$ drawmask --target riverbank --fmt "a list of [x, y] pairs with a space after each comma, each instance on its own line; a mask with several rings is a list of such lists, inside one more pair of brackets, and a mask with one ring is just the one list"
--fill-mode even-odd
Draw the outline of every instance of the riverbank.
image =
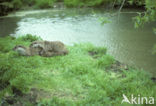
[[[2, 16], [6, 15], [11, 12], [19, 10], [33, 10], [38, 9], [55, 8], [64, 8], [68, 7], [69, 8], [73, 7], [80, 8], [93, 7], [102, 8], [100, 7], [112, 9], [116, 7], [119, 7], [121, 5], [122, 1], [115, 1], [111, 0], [113, 1], [101, 0], [95, 0], [91, 1], [89, 0], [85, 1], [73, 0], [61, 0], [57, 1], [53, 0], [31, 0], [27, 1], [19, 0], [1, 0], [0, 3], [0, 16]], [[130, 1], [132, 2], [126, 1], [124, 5], [124, 8], [140, 8], [140, 7], [144, 9], [144, 3], [146, 2], [142, 1]]]
[[44, 105], [49, 106], [54, 105], [91, 105], [93, 104], [98, 105], [102, 104], [109, 105], [121, 104], [122, 99], [123, 99], [122, 95], [124, 94], [129, 97], [133, 94], [136, 96], [140, 95], [143, 97], [155, 97], [156, 94], [155, 89], [156, 88], [155, 81], [150, 74], [142, 70], [136, 69], [116, 61], [113, 57], [106, 53], [106, 47], [96, 47], [90, 44], [76, 44], [72, 46], [68, 46], [69, 54], [65, 56], [59, 56], [48, 58], [37, 56], [28, 57], [20, 56], [16, 53], [11, 50], [14, 46], [19, 44], [27, 46], [33, 41], [39, 39], [36, 37], [28, 36], [15, 39], [15, 38], [9, 36], [9, 37], [0, 38], [0, 74], [0, 80], [1, 82], [0, 91], [1, 105]]
[[[115, 59], [120, 61], [120, 62], [135, 66], [141, 69], [148, 71], [154, 75], [156, 75], [156, 65], [155, 67], [156, 59], [156, 55], [152, 55], [152, 48], [156, 41], [156, 37], [152, 31], [152, 28], [156, 25], [155, 23], [147, 24], [142, 28], [138, 29], [134, 29], [134, 24], [131, 19], [136, 16], [138, 12], [142, 12], [139, 10], [133, 9], [123, 9], [120, 15], [120, 24], [117, 19], [119, 17], [116, 15], [118, 11], [107, 11], [103, 8], [78, 8], [80, 9], [74, 8], [67, 8], [65, 9], [51, 9], [28, 11], [20, 11], [0, 18], [0, 28], [1, 26], [0, 36], [12, 35], [13, 36], [18, 37], [18, 35], [24, 35], [29, 34], [41, 36], [40, 37], [45, 40], [59, 40], [63, 42], [67, 45], [72, 45], [75, 43], [85, 42], [89, 42], [97, 46], [104, 46], [108, 48], [108, 53], [115, 57]], [[102, 21], [101, 19], [104, 19], [111, 23], [106, 23], [103, 25], [101, 25]]]

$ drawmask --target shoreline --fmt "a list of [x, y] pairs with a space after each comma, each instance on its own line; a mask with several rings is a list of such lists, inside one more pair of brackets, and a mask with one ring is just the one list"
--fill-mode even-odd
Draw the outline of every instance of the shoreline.
[[[70, 9], [72, 8], [54, 8], [40, 9], [31, 9], [33, 8], [26, 10], [28, 9], [22, 9], [10, 12], [9, 14], [2, 16], [0, 16], [0, 18], [14, 17], [18, 16], [16, 17], [22, 17], [26, 15], [40, 13], [42, 13], [50, 11], [60, 11], [68, 9]], [[122, 8], [124, 9], [119, 13], [122, 14], [137, 14], [138, 12], [141, 13], [145, 13], [145, 11], [141, 9], [126, 8]], [[92, 7], [83, 7], [85, 8], [80, 8], [81, 9], [98, 9], [100, 8]], [[113, 11], [116, 9], [112, 10], [105, 10], [109, 12], [109, 11]], [[79, 9], [79, 8], [77, 8], [73, 7], [72, 9]], [[106, 8], [102, 8], [102, 7], [99, 9], [104, 9]], [[130, 10], [131, 10], [130, 12], [126, 12]], [[116, 12], [117, 13], [118, 13], [117, 9]]]
[[[10, 8], [8, 6], [8, 11], [6, 8], [6, 14], [5, 11], [1, 10], [3, 11], [0, 11], [0, 16], [6, 16], [11, 13], [14, 13], [20, 11], [27, 11], [38, 10], [53, 9], [65, 9], [70, 8], [68, 9], [73, 8], [82, 8], [80, 9], [85, 8], [104, 8], [109, 10], [112, 9], [110, 10], [117, 9], [121, 6], [119, 5], [115, 5], [113, 6], [112, 4], [108, 6], [106, 5], [108, 4], [104, 4], [100, 6], [75, 6], [75, 7], [73, 6], [69, 7], [64, 4], [64, 2], [57, 2], [55, 3], [54, 3], [52, 7], [44, 8], [37, 8], [34, 6], [25, 6], [18, 9]], [[131, 5], [125, 4], [127, 5], [124, 5], [123, 9], [139, 9], [145, 11], [144, 5], [139, 6], [134, 4], [135, 5]], [[0, 3], [0, 8], [2, 8], [3, 4], [4, 3]]]

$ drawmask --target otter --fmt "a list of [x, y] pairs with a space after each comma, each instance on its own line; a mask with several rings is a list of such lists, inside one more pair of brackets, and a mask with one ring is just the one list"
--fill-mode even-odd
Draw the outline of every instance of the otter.
[[16, 45], [13, 49], [15, 51], [19, 53], [20, 55], [25, 56], [30, 56], [39, 55], [39, 54], [41, 50], [41, 48], [31, 48], [20, 45]]
[[29, 47], [32, 48], [38, 48], [42, 49], [39, 53], [39, 55], [47, 57], [56, 56], [60, 55], [64, 55], [68, 54], [68, 51], [63, 43], [59, 41], [34, 41], [34, 43], [33, 41]]
[[49, 57], [61, 55], [65, 55], [68, 54], [68, 51], [63, 43], [59, 41], [35, 41], [31, 43], [29, 47], [21, 46], [23, 45], [18, 45], [13, 48], [13, 50], [18, 52], [20, 55], [25, 56], [30, 56], [39, 55], [45, 57]]

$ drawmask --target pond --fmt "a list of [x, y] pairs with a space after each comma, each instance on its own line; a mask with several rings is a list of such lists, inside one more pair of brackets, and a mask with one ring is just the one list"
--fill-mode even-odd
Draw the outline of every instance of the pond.
[[[156, 77], [156, 55], [152, 55], [152, 48], [156, 41], [156, 34], [155, 36], [151, 28], [156, 27], [156, 23], [146, 24], [143, 28], [135, 29], [133, 24], [132, 17], [136, 16], [139, 10], [122, 10], [125, 11], [121, 13], [119, 19], [116, 11], [107, 11], [104, 9], [88, 9], [90, 8], [82, 9], [75, 9], [71, 8], [69, 9], [63, 9], [43, 10], [21, 11], [14, 13], [8, 15], [8, 16], [0, 18], [0, 36], [12, 35], [18, 37], [27, 34], [39, 35], [43, 39], [52, 41], [59, 40], [63, 42], [68, 45], [73, 45], [74, 43], [89, 42], [97, 46], [104, 46], [108, 48], [108, 53], [114, 57], [121, 62], [143, 69], [148, 71]], [[109, 22], [102, 25], [100, 19], [103, 18]]]

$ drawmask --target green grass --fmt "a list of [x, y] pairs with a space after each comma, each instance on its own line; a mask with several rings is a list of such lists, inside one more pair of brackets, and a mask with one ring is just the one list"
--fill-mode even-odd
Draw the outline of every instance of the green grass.
[[[90, 106], [91, 105], [99, 106], [100, 105], [120, 105], [122, 100], [122, 94], [128, 95], [128, 97], [132, 94], [136, 95], [156, 97], [156, 86], [154, 82], [150, 79], [151, 75], [145, 72], [145, 71], [132, 68], [128, 70], [123, 70], [118, 72], [114, 72], [108, 69], [114, 62], [114, 58], [106, 53], [106, 48], [102, 47], [96, 47], [90, 44], [76, 44], [73, 46], [68, 46], [69, 54], [65, 56], [47, 57], [34, 56], [30, 57], [20, 56], [11, 49], [16, 45], [19, 44], [27, 46], [34, 40], [38, 39], [38, 37], [32, 37], [30, 34], [25, 37], [21, 37], [16, 39], [12, 37], [0, 38], [0, 81], [1, 86], [5, 86], [0, 91], [0, 97], [1, 99], [6, 97], [6, 95], [13, 95], [13, 88], [15, 88], [26, 94], [29, 93], [30, 89], [33, 88], [46, 91], [49, 96], [45, 96], [41, 95], [41, 97], [37, 102], [37, 106], [55, 106], [86, 105]], [[24, 100], [23, 104], [30, 104], [32, 103]], [[6, 83], [10, 83], [6, 86], [5, 85]], [[92, 57], [90, 54], [92, 51]]]

